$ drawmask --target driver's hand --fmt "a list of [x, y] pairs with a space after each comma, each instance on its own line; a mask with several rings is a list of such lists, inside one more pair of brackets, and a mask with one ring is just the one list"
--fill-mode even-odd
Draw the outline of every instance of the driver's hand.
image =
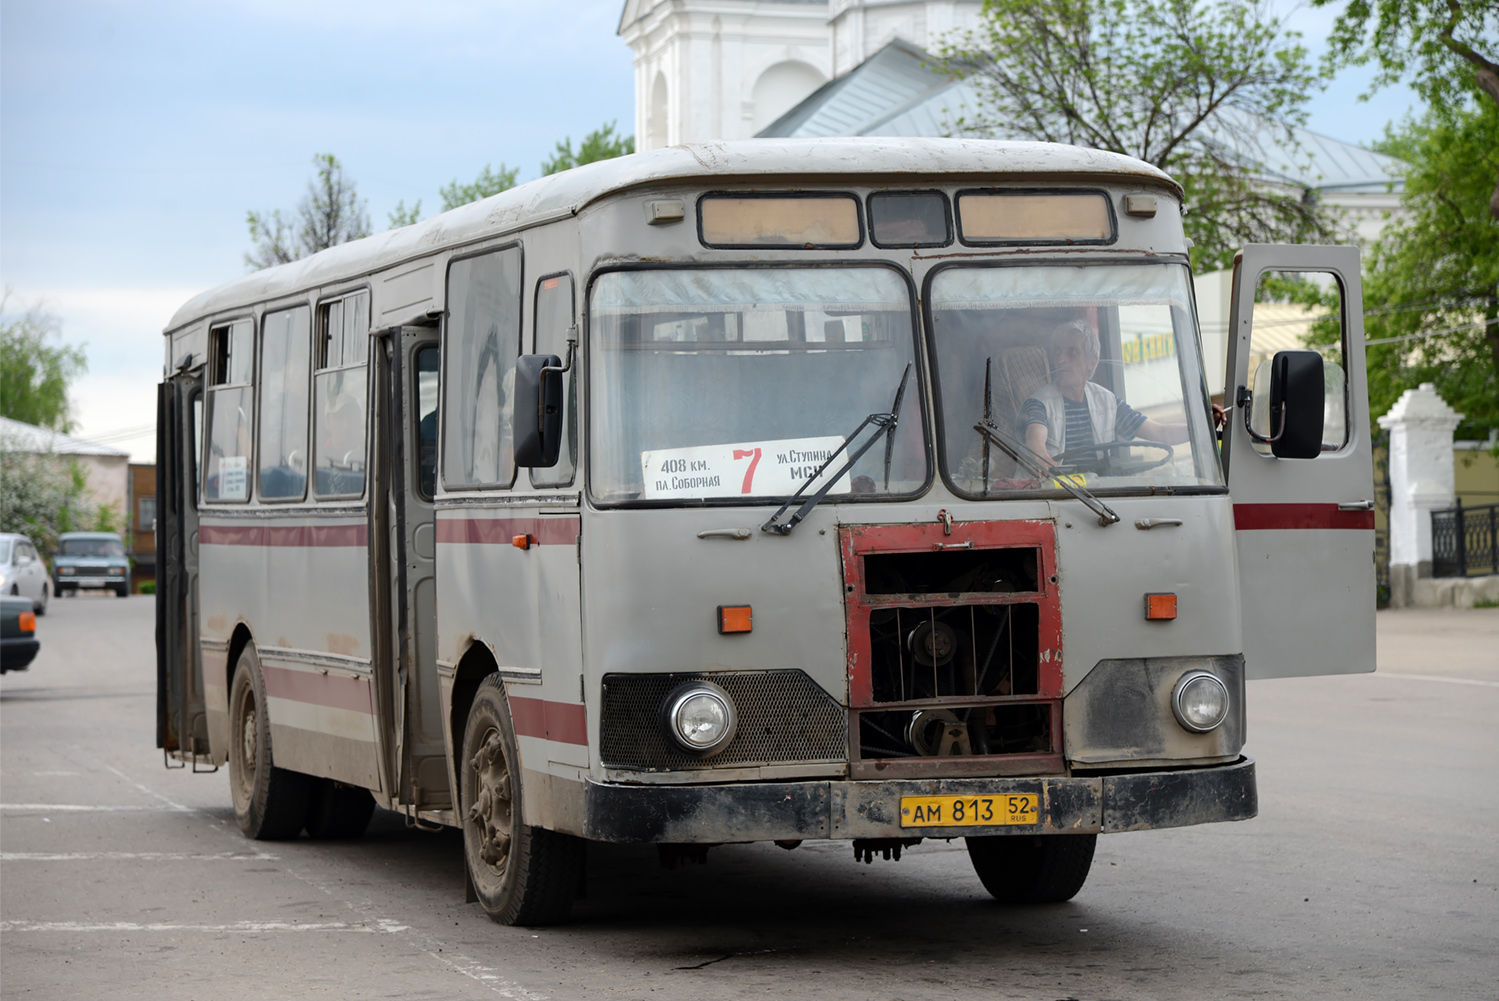
[[1227, 414], [1224, 408], [1217, 404], [1211, 404], [1213, 422], [1215, 430], [1221, 431], [1226, 427], [1227, 421]]
[[1044, 449], [1040, 451], [1032, 451], [1032, 456], [1042, 470], [1046, 472], [1058, 464]]

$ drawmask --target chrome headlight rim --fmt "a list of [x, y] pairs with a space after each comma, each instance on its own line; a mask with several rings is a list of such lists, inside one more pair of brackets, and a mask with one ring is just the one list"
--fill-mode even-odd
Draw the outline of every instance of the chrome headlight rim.
[[[1193, 670], [1186, 673], [1176, 682], [1171, 695], [1171, 707], [1177, 722], [1185, 729], [1193, 733], [1209, 733], [1221, 726], [1228, 718], [1231, 708], [1232, 697], [1225, 682], [1211, 671], [1201, 670]], [[1183, 700], [1187, 687], [1199, 679], [1205, 679], [1219, 688], [1222, 694], [1223, 710], [1217, 719], [1208, 725], [1199, 725], [1191, 721], [1187, 716], [1183, 706]]]
[[[737, 710], [732, 699], [726, 690], [711, 681], [687, 681], [671, 691], [662, 705], [661, 722], [675, 745], [685, 751], [701, 758], [711, 757], [726, 748], [734, 739], [737, 729]], [[688, 701], [697, 697], [707, 697], [718, 703], [723, 709], [725, 720], [724, 730], [720, 736], [710, 744], [702, 745], [692, 743], [685, 738], [678, 723], [679, 712], [683, 709]]]

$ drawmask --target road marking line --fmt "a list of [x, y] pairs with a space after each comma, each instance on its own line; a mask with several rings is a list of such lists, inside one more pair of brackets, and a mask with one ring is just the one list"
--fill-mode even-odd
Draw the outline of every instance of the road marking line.
[[0, 862], [29, 861], [196, 861], [224, 860], [245, 861], [278, 861], [280, 856], [264, 853], [237, 853], [227, 852], [214, 854], [155, 852], [92, 852], [50, 853], [0, 852]]
[[1430, 681], [1464, 685], [1499, 688], [1499, 682], [1472, 679], [1456, 678], [1441, 676], [1422, 675], [1379, 671], [1375, 671], [1373, 676], [1406, 680]]
[[169, 922], [149, 923], [125, 922], [51, 922], [10, 920], [0, 922], [0, 932], [175, 932], [244, 933], [255, 934], [277, 932], [336, 931], [362, 933], [390, 932], [394, 929], [372, 927], [368, 925], [337, 922], [309, 923], [280, 922], [276, 921], [258, 922], [245, 921], [222, 924], [190, 924]]
[[195, 812], [192, 808], [176, 802], [164, 795], [131, 778], [123, 772], [111, 765], [105, 765], [107, 769], [139, 791], [160, 802], [170, 809], [180, 812]]
[[134, 805], [57, 804], [40, 803], [0, 803], [0, 810], [7, 811], [87, 812], [178, 812], [164, 807]]

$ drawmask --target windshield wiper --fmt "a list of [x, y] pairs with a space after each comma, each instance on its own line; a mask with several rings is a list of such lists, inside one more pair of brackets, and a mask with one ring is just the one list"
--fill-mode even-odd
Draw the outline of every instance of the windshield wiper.
[[1051, 479], [1098, 515], [1100, 524], [1105, 527], [1121, 520], [1119, 515], [1084, 488], [1071, 483], [1063, 476], [1055, 476], [1042, 469], [1036, 457], [1028, 447], [1003, 432], [991, 420], [982, 420], [973, 427], [987, 440], [991, 441], [1040, 480]]
[[[885, 487], [888, 491], [890, 467], [893, 453], [893, 433], [898, 424], [898, 418], [913, 365], [908, 363], [896, 392], [891, 411], [887, 413], [875, 413], [868, 415], [834, 452], [805, 481], [792, 497], [761, 527], [762, 531], [787, 536], [880, 438], [885, 435], [887, 441], [884, 466]], [[846, 450], [849, 457], [835, 474], [814, 494], [808, 498], [784, 524], [778, 524], [779, 519], [822, 475], [825, 470]], [[855, 450], [848, 447], [871, 424], [875, 431]]]

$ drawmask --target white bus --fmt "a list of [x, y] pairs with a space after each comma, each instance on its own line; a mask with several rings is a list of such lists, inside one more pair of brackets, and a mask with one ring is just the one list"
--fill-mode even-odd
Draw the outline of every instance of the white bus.
[[[1142, 161], [1076, 148], [1032, 143], [838, 139], [707, 143], [624, 157], [541, 179], [420, 223], [241, 278], [190, 300], [168, 324], [160, 410], [159, 743], [171, 763], [227, 770], [239, 824], [251, 838], [357, 837], [377, 803], [417, 824], [462, 828], [471, 894], [498, 921], [533, 924], [563, 919], [580, 884], [588, 841], [654, 843], [673, 861], [725, 842], [845, 839], [865, 861], [926, 839], [964, 837], [983, 886], [1004, 902], [1064, 901], [1083, 886], [1098, 834], [1252, 818], [1258, 811], [1253, 761], [1245, 757], [1245, 679], [1373, 669], [1373, 492], [1355, 249], [1246, 246], [1237, 265], [1223, 441], [1215, 436], [1176, 182]], [[1249, 372], [1254, 299], [1266, 276], [1304, 273], [1341, 294], [1339, 346], [1281, 353]]]

